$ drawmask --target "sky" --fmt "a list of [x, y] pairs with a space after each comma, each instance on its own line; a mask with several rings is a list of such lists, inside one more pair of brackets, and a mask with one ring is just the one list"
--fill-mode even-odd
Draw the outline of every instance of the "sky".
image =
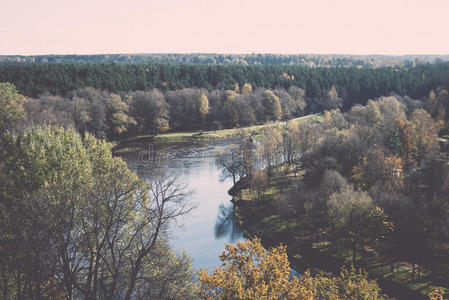
[[449, 54], [449, 0], [279, 0], [160, 0], [0, 0], [0, 55], [82, 54], [131, 53], [273, 53], [296, 54], [310, 53], [319, 54], [383, 54], [392, 55], [415, 54]]

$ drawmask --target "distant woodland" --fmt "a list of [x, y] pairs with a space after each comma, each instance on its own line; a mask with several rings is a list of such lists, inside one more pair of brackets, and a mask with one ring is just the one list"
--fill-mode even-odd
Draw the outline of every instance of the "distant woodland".
[[0, 82], [9, 82], [13, 87], [14, 93], [27, 97], [26, 109], [33, 122], [73, 126], [81, 132], [88, 131], [96, 136], [111, 140], [123, 137], [174, 131], [231, 128], [264, 123], [270, 121], [286, 120], [302, 115], [334, 109], [348, 110], [356, 104], [366, 104], [368, 100], [389, 95], [403, 96], [410, 101], [427, 99], [431, 91], [437, 92], [438, 88], [447, 88], [449, 84], [449, 63], [424, 64], [413, 67], [352, 68], [313, 68], [298, 66], [236, 66], [149, 64], [58, 64], [0, 63]]
[[369, 55], [301, 54], [225, 54], [203, 53], [188, 53], [184, 54], [176, 53], [154, 53], [152, 54], [108, 54], [86, 55], [38, 55], [32, 56], [10, 55], [0, 56], [0, 62], [21, 62], [44, 63], [151, 63], [174, 64], [197, 64], [220, 65], [299, 65], [313, 67], [368, 67], [373, 68], [385, 66], [415, 66], [416, 64], [440, 62], [449, 60], [449, 55], [405, 55], [401, 56]]
[[255, 65], [247, 66], [234, 65], [228, 66], [199, 64], [195, 65], [173, 64], [122, 64], [106, 63], [84, 64], [40, 64], [18, 63], [1, 63], [0, 68], [0, 82], [9, 82], [14, 84], [23, 95], [30, 96], [37, 96], [44, 93], [63, 95], [78, 88], [92, 87], [113, 92], [126, 91], [147, 90], [155, 88], [162, 90], [176, 90], [184, 88], [203, 88], [210, 91], [214, 89], [232, 89], [237, 82], [241, 87], [246, 83], [251, 84], [253, 88], [288, 88], [293, 85], [305, 90], [307, 97], [317, 97], [324, 96], [334, 85], [339, 94], [344, 100], [344, 107], [349, 108], [355, 103], [365, 103], [368, 99], [378, 97], [392, 92], [413, 97], [421, 97], [428, 94], [430, 90], [436, 87], [448, 85], [449, 79], [449, 63], [429, 64], [418, 65], [414, 67], [350, 68], [339, 67], [331, 68], [314, 68], [292, 65], [269, 65], [259, 66]]

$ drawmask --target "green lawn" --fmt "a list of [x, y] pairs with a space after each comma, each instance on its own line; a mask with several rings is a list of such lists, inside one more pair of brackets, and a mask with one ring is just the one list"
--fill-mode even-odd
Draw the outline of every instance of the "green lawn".
[[[242, 132], [242, 131], [251, 132], [257, 136], [264, 128], [271, 126], [285, 126], [285, 122], [278, 122], [276, 123], [269, 123], [265, 124], [239, 128], [218, 130], [204, 131], [176, 132], [170, 133], [160, 134], [154, 137], [155, 142], [164, 142], [168, 143], [183, 142], [187, 142], [193, 139], [221, 139], [236, 136]], [[306, 120], [312, 120], [321, 121], [324, 114], [313, 114], [305, 116], [296, 118], [288, 121], [288, 123], [293, 122], [302, 122]]]

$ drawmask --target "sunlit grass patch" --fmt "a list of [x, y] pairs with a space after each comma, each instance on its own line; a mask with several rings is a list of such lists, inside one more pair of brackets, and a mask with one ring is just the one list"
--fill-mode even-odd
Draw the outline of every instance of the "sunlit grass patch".
[[295, 122], [303, 122], [307, 120], [316, 121], [320, 122], [323, 118], [323, 114], [314, 114], [300, 117], [290, 120], [287, 122], [280, 122], [257, 125], [246, 127], [227, 129], [218, 130], [202, 131], [175, 132], [160, 134], [155, 136], [155, 142], [168, 142], [166, 143], [174, 142], [185, 142], [197, 139], [207, 140], [208, 139], [222, 139], [231, 137], [239, 135], [242, 132], [248, 132], [252, 134], [256, 139], [260, 134], [264, 128], [274, 126], [278, 126], [285, 127], [286, 123]]

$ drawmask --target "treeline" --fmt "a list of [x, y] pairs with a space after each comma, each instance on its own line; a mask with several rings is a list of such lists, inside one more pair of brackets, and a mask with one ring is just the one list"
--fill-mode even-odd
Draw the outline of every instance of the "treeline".
[[[113, 92], [92, 87], [80, 88], [61, 95], [45, 93], [33, 98], [23, 97], [12, 84], [2, 84], [3, 93], [10, 98], [24, 98], [24, 110], [29, 121], [33, 122], [75, 127], [81, 133], [88, 131], [97, 137], [115, 140], [120, 138], [151, 134], [152, 135], [169, 131], [210, 130], [248, 126], [272, 121], [287, 120], [310, 113], [321, 112], [338, 108], [343, 110], [352, 102], [348, 96], [341, 95], [336, 86], [330, 86], [328, 90], [321, 92], [320, 86], [320, 96], [307, 96], [307, 91], [291, 84], [286, 88], [280, 87], [271, 89], [255, 88], [247, 82], [242, 85], [235, 83], [228, 89], [185, 88], [178, 90], [167, 90], [154, 89], [123, 92]], [[443, 101], [444, 95], [443, 89], [436, 89], [424, 96], [432, 97], [435, 103], [428, 107], [434, 118], [445, 119], [448, 115], [442, 112], [443, 107], [447, 112], [447, 104]]]
[[[210, 92], [204, 89], [190, 88], [174, 91], [162, 91], [155, 89], [147, 91], [139, 91], [117, 94], [93, 88], [86, 88], [78, 89], [69, 93], [64, 97], [45, 94], [35, 98], [27, 98], [19, 93], [11, 83], [0, 83], [0, 91], [4, 96], [4, 106], [11, 106], [11, 111], [5, 109], [5, 128], [9, 118], [13, 118], [13, 109], [20, 109], [26, 116], [28, 121], [37, 124], [49, 124], [67, 127], [75, 127], [80, 133], [89, 132], [97, 137], [113, 140], [118, 138], [148, 134], [154, 135], [168, 131], [183, 131], [190, 130], [231, 128], [263, 123], [269, 121], [287, 120], [305, 114], [308, 100], [304, 95], [304, 91], [299, 88], [292, 86], [287, 91], [281, 88], [272, 90], [259, 89], [253, 92], [251, 85], [245, 84], [241, 88], [237, 85], [231, 90], [214, 90]], [[327, 95], [321, 99], [321, 104], [315, 108], [320, 109], [327, 107], [339, 107], [342, 101], [336, 93], [334, 88]]]
[[[449, 207], [449, 177], [448, 152], [441, 149], [438, 136], [449, 132], [449, 120], [447, 116], [449, 99], [447, 90], [440, 89], [431, 93], [425, 102], [413, 100], [407, 97], [381, 97], [374, 101], [370, 99], [366, 106], [357, 105], [344, 114], [338, 110], [326, 111], [323, 122], [292, 123], [287, 128], [268, 127], [258, 139], [256, 150], [251, 145], [251, 137], [243, 138], [242, 147], [220, 162], [226, 175], [244, 178], [239, 184], [246, 191], [238, 196], [246, 200], [242, 205], [257, 208], [256, 212], [248, 211], [250, 215], [261, 211], [266, 213], [256, 217], [261, 220], [272, 220], [264, 227], [263, 236], [270, 236], [270, 231], [293, 240], [298, 254], [307, 256], [314, 249], [367, 268], [373, 259], [378, 264], [373, 275], [380, 276], [390, 272], [395, 279], [395, 266], [399, 269], [399, 262], [407, 262], [410, 268], [407, 280], [398, 275], [400, 283], [414, 280], [445, 287], [449, 287], [449, 237], [448, 233]], [[295, 179], [282, 183], [283, 174], [295, 175]]]
[[300, 65], [312, 67], [362, 67], [401, 66], [412, 66], [422, 63], [429, 63], [447, 61], [449, 56], [437, 55], [413, 55], [395, 56], [373, 55], [338, 55], [330, 54], [326, 55], [310, 54], [213, 54], [205, 53], [193, 54], [171, 53], [155, 54], [109, 54], [87, 55], [40, 55], [32, 56], [8, 55], [0, 56], [0, 62], [57, 63], [149, 63], [176, 64], [199, 64], [222, 65]]
[[209, 91], [216, 89], [233, 89], [236, 83], [242, 86], [246, 83], [250, 84], [254, 89], [261, 88], [273, 89], [278, 88], [288, 89], [292, 84], [306, 91], [306, 96], [312, 98], [325, 96], [334, 85], [338, 93], [343, 100], [343, 109], [348, 109], [355, 103], [365, 104], [367, 100], [394, 92], [400, 95], [408, 95], [414, 98], [421, 98], [437, 87], [447, 87], [449, 80], [449, 63], [419, 65], [410, 68], [402, 67], [389, 67], [373, 69], [363, 68], [311, 68], [293, 65], [239, 66], [164, 64], [118, 64], [110, 63], [88, 64], [42, 64], [0, 63], [0, 82], [12, 82], [23, 95], [35, 97], [45, 93], [56, 95], [64, 95], [80, 88], [91, 87], [116, 93], [141, 90], [146, 91], [156, 88], [163, 91], [187, 88], [203, 88]]

